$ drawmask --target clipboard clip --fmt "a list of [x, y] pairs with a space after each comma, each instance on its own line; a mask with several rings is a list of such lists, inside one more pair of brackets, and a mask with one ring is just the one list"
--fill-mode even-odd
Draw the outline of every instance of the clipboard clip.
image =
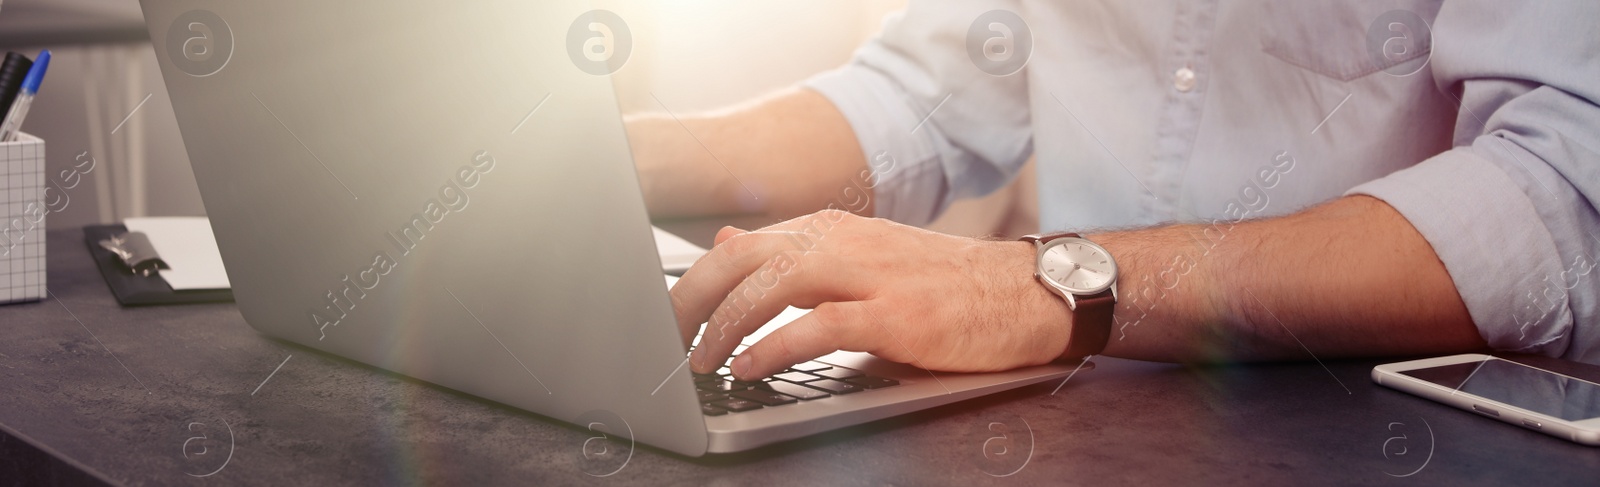
[[113, 235], [109, 238], [98, 241], [99, 246], [111, 252], [119, 258], [122, 262], [132, 273], [146, 277], [156, 274], [159, 270], [171, 268], [161, 258], [147, 236], [140, 232], [126, 232]]

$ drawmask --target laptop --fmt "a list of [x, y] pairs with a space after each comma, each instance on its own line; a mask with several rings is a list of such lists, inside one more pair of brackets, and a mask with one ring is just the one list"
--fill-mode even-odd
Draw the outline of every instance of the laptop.
[[[143, 11], [198, 185], [241, 313], [250, 326], [267, 335], [589, 429], [601, 423], [610, 433], [687, 456], [740, 451], [1040, 382], [1065, 380], [1081, 364], [1055, 364], [990, 374], [939, 374], [857, 353], [834, 353], [755, 384], [693, 375], [689, 369], [610, 77], [579, 68], [582, 51], [570, 42], [586, 42], [598, 17], [584, 1], [395, 2], [380, 0], [238, 2], [143, 0]], [[792, 309], [767, 330], [802, 312]]]

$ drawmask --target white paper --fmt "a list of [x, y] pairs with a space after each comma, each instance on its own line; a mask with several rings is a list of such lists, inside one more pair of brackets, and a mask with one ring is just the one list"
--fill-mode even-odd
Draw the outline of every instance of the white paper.
[[662, 263], [664, 272], [671, 272], [680, 273], [686, 270], [701, 257], [706, 254], [707, 250], [691, 243], [675, 235], [653, 226], [655, 240]]
[[176, 291], [210, 289], [227, 289], [231, 288], [217, 244], [208, 219], [204, 217], [161, 217], [157, 218], [128, 218], [123, 222], [130, 232], [144, 233], [162, 259], [171, 268], [159, 271], [159, 275]]
[[[123, 222], [129, 231], [145, 233], [157, 252], [170, 268], [158, 273], [175, 290], [227, 289], [231, 287], [208, 219], [204, 217], [156, 217], [152, 218], [129, 218]], [[708, 251], [670, 233], [653, 227], [656, 241], [665, 272], [683, 272]]]

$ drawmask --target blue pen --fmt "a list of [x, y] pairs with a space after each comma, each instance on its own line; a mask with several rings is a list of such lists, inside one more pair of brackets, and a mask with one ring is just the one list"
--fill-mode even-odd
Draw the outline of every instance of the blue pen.
[[40, 54], [24, 79], [20, 92], [9, 113], [5, 116], [3, 124], [0, 124], [0, 142], [11, 142], [16, 140], [22, 123], [26, 117], [32, 102], [41, 84], [51, 57], [50, 50], [44, 50]]

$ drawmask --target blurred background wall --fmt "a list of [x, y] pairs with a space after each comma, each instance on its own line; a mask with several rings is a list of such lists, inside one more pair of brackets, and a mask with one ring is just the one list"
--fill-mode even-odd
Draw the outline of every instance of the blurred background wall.
[[[72, 200], [65, 211], [50, 215], [51, 228], [68, 228], [138, 216], [203, 215], [204, 210], [136, 0], [5, 0], [0, 6], [0, 47], [34, 56], [40, 48], [52, 48], [54, 58], [46, 87], [41, 90], [28, 122], [28, 131], [47, 140], [47, 162], [53, 175], [90, 156], [97, 164], [83, 184], [65, 191]], [[635, 36], [635, 54], [617, 75], [619, 97], [625, 112], [670, 110], [680, 114], [715, 109], [789, 85], [846, 62], [855, 47], [879, 31], [885, 17], [905, 6], [906, 0], [829, 0], [793, 1], [679, 0], [667, 1], [619, 0], [599, 3], [623, 16]], [[1021, 233], [1033, 225], [1031, 176], [985, 199], [961, 203], [931, 228], [961, 234]]]
[[70, 168], [80, 156], [94, 159], [95, 166], [83, 183], [64, 191], [70, 200], [65, 210], [49, 215], [50, 228], [67, 228], [143, 215], [195, 215], [204, 213], [164, 86], [135, 0], [7, 0], [0, 8], [0, 47], [35, 57], [41, 48], [52, 49], [53, 60], [27, 120], [25, 130], [46, 140], [48, 176]]

